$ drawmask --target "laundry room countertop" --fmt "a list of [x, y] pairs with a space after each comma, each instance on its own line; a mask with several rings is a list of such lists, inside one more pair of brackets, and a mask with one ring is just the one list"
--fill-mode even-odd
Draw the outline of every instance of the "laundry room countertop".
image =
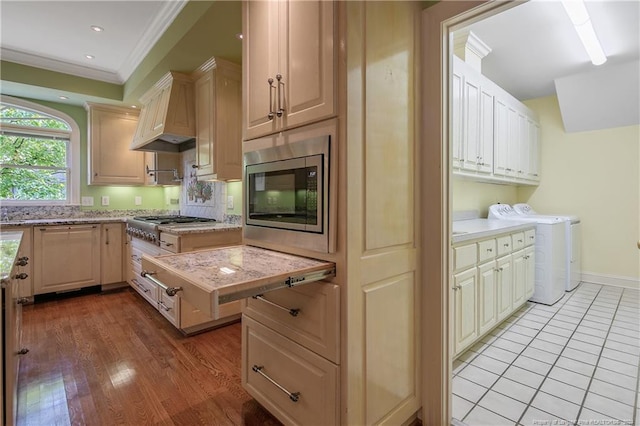
[[521, 230], [533, 229], [536, 225], [528, 222], [494, 219], [487, 219], [477, 218], [466, 220], [454, 221], [452, 228], [453, 235], [451, 240], [452, 244], [455, 244], [471, 240], [489, 237], [500, 234], [513, 232]]

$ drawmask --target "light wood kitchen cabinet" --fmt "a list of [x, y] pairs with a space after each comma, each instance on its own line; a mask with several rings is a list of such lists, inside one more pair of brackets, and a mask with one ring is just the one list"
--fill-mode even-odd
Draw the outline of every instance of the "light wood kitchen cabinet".
[[145, 184], [144, 163], [144, 156], [142, 152], [133, 151], [129, 149], [138, 121], [139, 112], [134, 109], [88, 103], [88, 152], [89, 156], [88, 167], [88, 181], [90, 185], [141, 185]]
[[[17, 418], [18, 386], [20, 357], [29, 351], [22, 346], [22, 305], [25, 301], [20, 295], [20, 288], [25, 280], [27, 268], [29, 261], [21, 261], [21, 255], [24, 251], [22, 245], [26, 241], [24, 232], [16, 250], [14, 259], [6, 259], [13, 262], [6, 279], [2, 279], [0, 301], [2, 305], [2, 311], [0, 317], [0, 341], [2, 354], [0, 358], [0, 412], [0, 421], [4, 425], [15, 425]], [[8, 237], [13, 240], [8, 244], [12, 245], [19, 242], [13, 239], [20, 234], [15, 233]], [[3, 234], [7, 228], [3, 228]]]
[[88, 286], [100, 284], [101, 275], [100, 260], [101, 262], [100, 225], [96, 224], [80, 225], [48, 226], [34, 227], [33, 245], [34, 253], [34, 294], [39, 294], [77, 289]]
[[339, 386], [339, 367], [322, 357], [284, 337], [249, 317], [244, 316], [242, 323], [242, 335], [243, 359], [242, 384], [259, 402], [286, 424], [297, 425], [330, 425], [339, 424], [338, 398], [336, 396]]
[[227, 246], [239, 244], [242, 242], [242, 238], [241, 229], [230, 229], [228, 230], [211, 232], [175, 234], [168, 232], [161, 232], [160, 237], [160, 247], [168, 252], [175, 253], [179, 253], [193, 251], [208, 248]]
[[184, 141], [195, 138], [195, 125], [193, 83], [190, 76], [182, 73], [174, 72], [168, 72], [148, 91], [139, 99], [142, 104], [140, 116], [140, 123], [133, 136], [133, 140], [129, 140], [131, 149], [136, 149], [144, 146], [147, 141], [155, 139], [164, 134], [166, 138], [174, 139], [170, 143]]
[[238, 244], [241, 242], [241, 229], [233, 229], [222, 231], [178, 234], [165, 232], [160, 232], [160, 246], [140, 239], [127, 236], [128, 246], [127, 252], [126, 279], [130, 286], [159, 311], [168, 321], [185, 334], [193, 334], [209, 328], [216, 327], [239, 319], [241, 309], [239, 301], [224, 304], [220, 307], [217, 317], [214, 318], [206, 314], [183, 298], [180, 293], [173, 297], [168, 297], [165, 292], [149, 279], [141, 276], [143, 255], [156, 256]]
[[335, 5], [330, 1], [272, 1], [268, 2], [243, 2], [243, 64], [245, 72], [243, 76], [244, 118], [244, 139], [248, 140], [329, 118], [336, 114], [335, 99], [336, 32]]
[[20, 272], [27, 275], [19, 281], [18, 290], [20, 298], [33, 298], [33, 261], [32, 238], [33, 233], [31, 226], [22, 226], [20, 227], [2, 227], [3, 232], [7, 231], [8, 232], [17, 231], [23, 233], [19, 250], [18, 260], [25, 265], [20, 265]]
[[199, 179], [232, 180], [242, 180], [242, 70], [239, 65], [217, 58], [212, 58], [196, 70], [192, 76], [195, 82], [196, 160], [196, 174]]
[[101, 225], [101, 276], [100, 283], [103, 285], [117, 283], [124, 281], [123, 266], [124, 255], [123, 251], [124, 247], [124, 225], [121, 223], [106, 223]]

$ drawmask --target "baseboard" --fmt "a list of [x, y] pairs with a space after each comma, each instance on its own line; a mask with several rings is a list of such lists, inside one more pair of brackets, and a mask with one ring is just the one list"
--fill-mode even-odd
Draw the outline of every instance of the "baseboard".
[[581, 281], [591, 283], [597, 284], [614, 286], [640, 290], [640, 279], [636, 278], [616, 276], [586, 272], [583, 272], [581, 276]]

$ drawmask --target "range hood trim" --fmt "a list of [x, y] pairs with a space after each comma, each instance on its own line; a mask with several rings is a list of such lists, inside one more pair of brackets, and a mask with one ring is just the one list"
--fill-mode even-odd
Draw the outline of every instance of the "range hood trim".
[[[164, 152], [181, 152], [194, 147], [196, 138], [195, 121], [195, 107], [193, 79], [189, 75], [171, 71], [166, 74], [147, 92], [140, 99], [142, 106], [140, 117], [134, 138], [129, 149], [139, 151]], [[158, 123], [155, 128], [149, 129], [154, 123]]]

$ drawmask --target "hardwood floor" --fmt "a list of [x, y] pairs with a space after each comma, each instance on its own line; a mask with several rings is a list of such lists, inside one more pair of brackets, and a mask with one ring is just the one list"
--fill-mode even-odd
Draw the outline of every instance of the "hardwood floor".
[[21, 360], [19, 379], [18, 425], [277, 425], [281, 424], [261, 407], [242, 389], [240, 376], [241, 362], [241, 325], [237, 323], [191, 337], [185, 337], [135, 292], [129, 288], [111, 292], [72, 297], [25, 306], [23, 310], [23, 346], [31, 349]]

